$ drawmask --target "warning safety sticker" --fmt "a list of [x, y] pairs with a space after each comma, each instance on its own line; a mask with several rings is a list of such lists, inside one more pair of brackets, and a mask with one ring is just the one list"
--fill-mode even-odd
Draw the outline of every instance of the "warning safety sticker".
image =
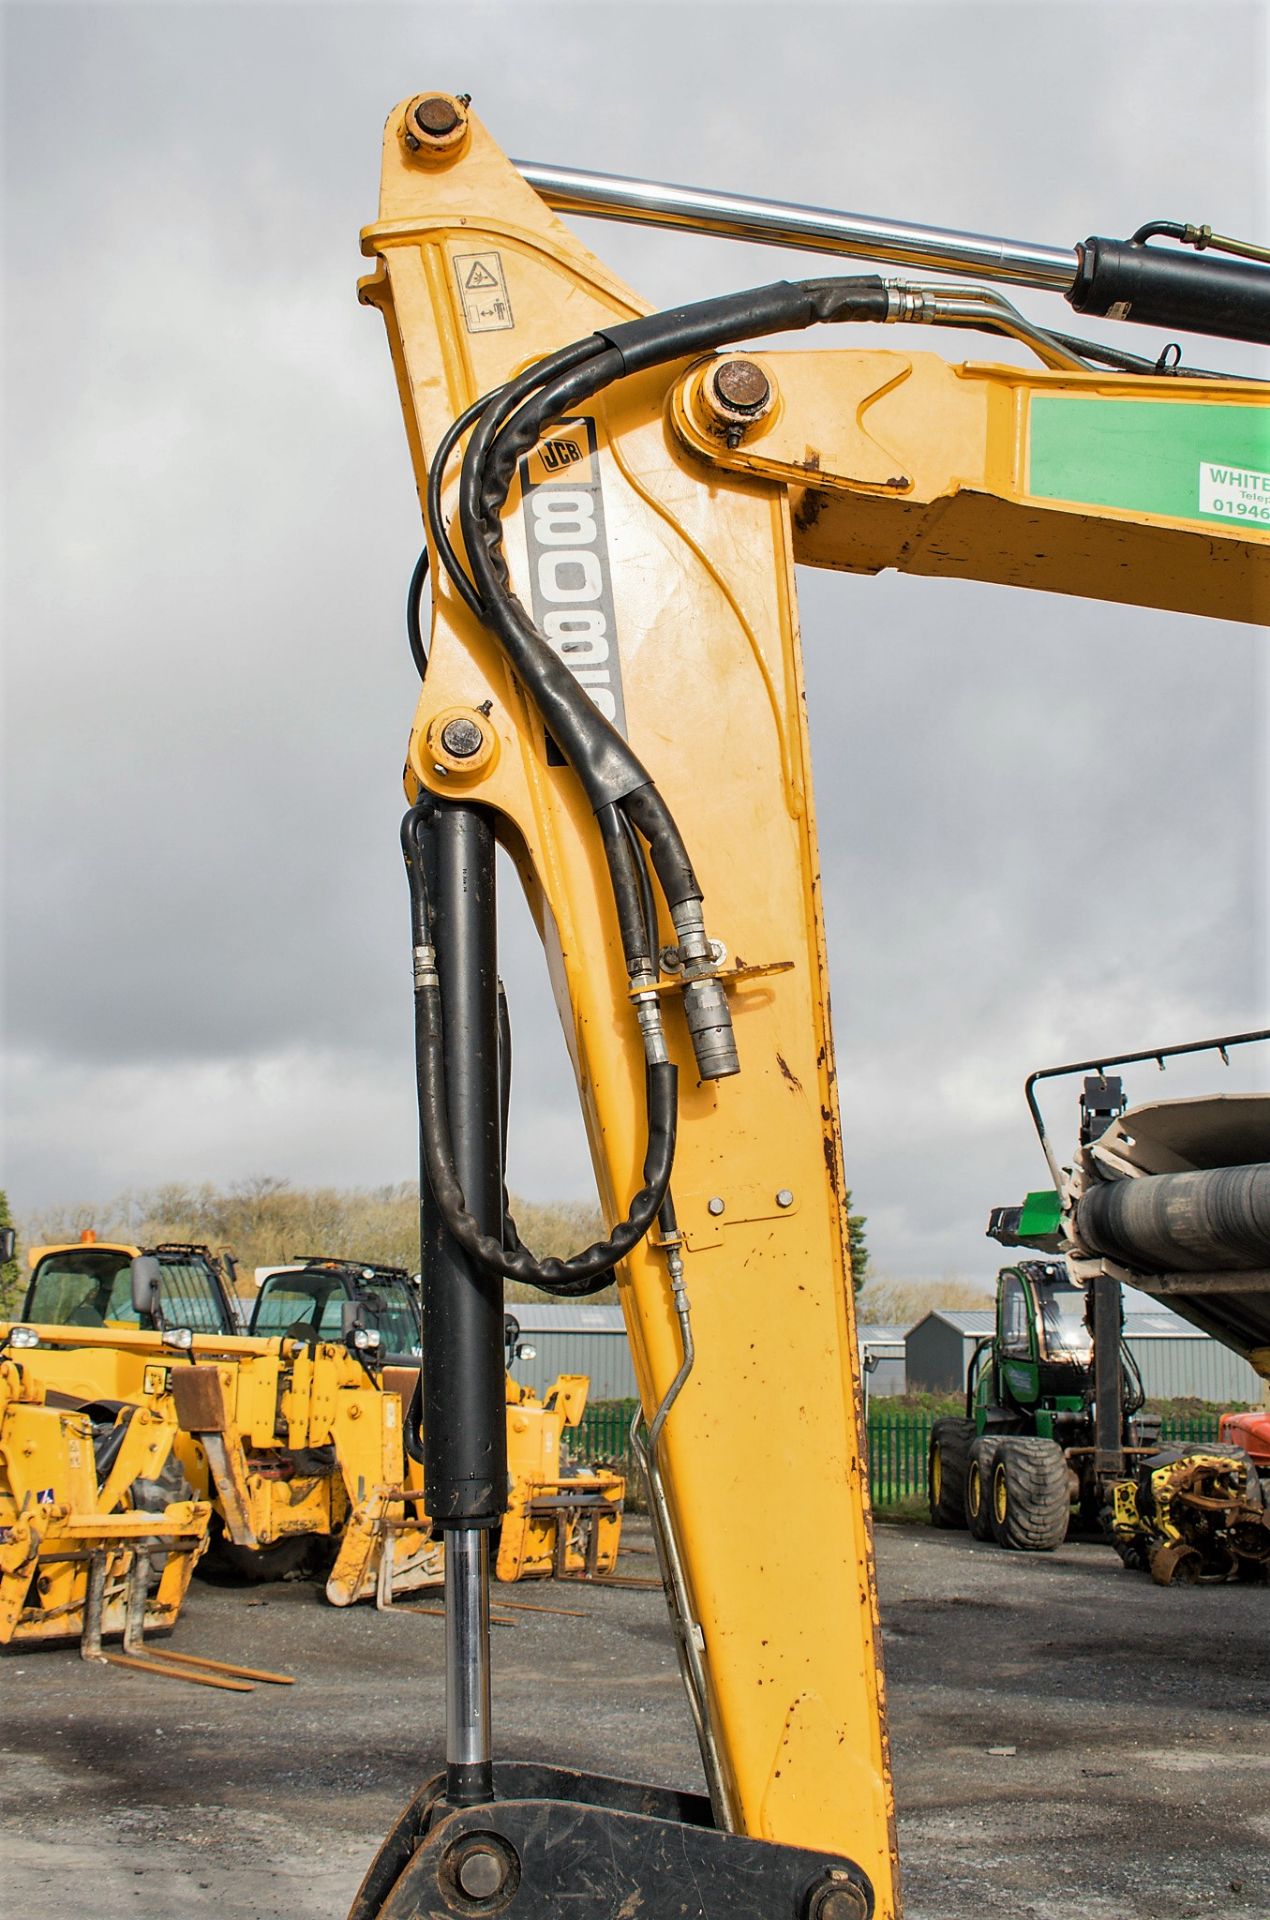
[[515, 327], [501, 256], [496, 250], [481, 253], [455, 256], [453, 262], [467, 330], [472, 333], [508, 329]]

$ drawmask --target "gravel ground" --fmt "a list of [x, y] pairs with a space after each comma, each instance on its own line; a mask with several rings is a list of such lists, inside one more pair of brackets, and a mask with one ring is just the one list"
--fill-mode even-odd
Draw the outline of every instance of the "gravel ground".
[[[1268, 1594], [1253, 1587], [1166, 1591], [1123, 1572], [1111, 1551], [1085, 1543], [1030, 1559], [917, 1527], [879, 1527], [879, 1559], [907, 1920], [977, 1920], [992, 1914], [1085, 1920], [1195, 1920], [1199, 1916], [1270, 1916], [1270, 1752], [1260, 1737], [1270, 1699], [1265, 1653]], [[74, 1653], [15, 1654], [0, 1663], [4, 1914], [46, 1920], [83, 1912], [98, 1920], [177, 1920], [213, 1912], [222, 1920], [342, 1920], [372, 1847], [438, 1756], [443, 1623], [433, 1615], [329, 1610], [305, 1584], [229, 1590], [197, 1583], [175, 1639], [182, 1649], [287, 1669], [297, 1686], [234, 1696], [81, 1662]], [[580, 1615], [506, 1610], [494, 1632], [497, 1748], [502, 1757], [543, 1757], [668, 1784], [699, 1786], [700, 1770], [659, 1593], [532, 1586], [497, 1592], [503, 1603], [578, 1609]], [[623, 1570], [648, 1575], [652, 1558], [630, 1556]], [[647, 1546], [637, 1520], [627, 1538]]]

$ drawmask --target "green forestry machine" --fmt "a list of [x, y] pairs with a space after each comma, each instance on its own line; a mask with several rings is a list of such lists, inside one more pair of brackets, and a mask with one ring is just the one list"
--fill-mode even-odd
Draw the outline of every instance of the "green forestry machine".
[[[936, 1421], [930, 1443], [928, 1486], [931, 1521], [1010, 1548], [1043, 1552], [1061, 1545], [1073, 1523], [1102, 1528], [1128, 1567], [1149, 1571], [1158, 1584], [1229, 1578], [1264, 1580], [1270, 1567], [1270, 1493], [1242, 1448], [1216, 1443], [1161, 1445], [1158, 1420], [1145, 1414], [1141, 1377], [1123, 1339], [1122, 1284], [1147, 1292], [1242, 1354], [1265, 1376], [1270, 1375], [1270, 1096], [1253, 1094], [1158, 1102], [1129, 1109], [1111, 1065], [1216, 1050], [1270, 1037], [1259, 1032], [1032, 1074], [1026, 1095], [1056, 1186], [991, 1214], [987, 1234], [1007, 1247], [1036, 1251], [999, 1273], [994, 1333], [976, 1347], [968, 1367], [964, 1415]], [[1038, 1080], [1086, 1072], [1080, 1104], [1080, 1139], [1073, 1167], [1058, 1166], [1036, 1102]]]

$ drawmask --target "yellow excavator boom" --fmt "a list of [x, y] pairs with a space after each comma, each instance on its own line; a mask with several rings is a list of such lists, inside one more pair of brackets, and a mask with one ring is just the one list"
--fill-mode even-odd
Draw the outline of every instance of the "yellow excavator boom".
[[[481, 835], [494, 835], [512, 856], [542, 938], [582, 1104], [644, 1411], [654, 1519], [709, 1789], [711, 1826], [756, 1875], [785, 1848], [816, 1920], [894, 1920], [899, 1899], [825, 943], [794, 575], [796, 561], [869, 572], [890, 566], [1259, 619], [1270, 588], [1270, 529], [1255, 515], [1268, 419], [1266, 390], [1250, 382], [1103, 373], [1050, 341], [1038, 371], [863, 349], [771, 353], [730, 343], [797, 325], [936, 316], [935, 295], [900, 295], [877, 278], [778, 285], [722, 302], [657, 317], [566, 228], [457, 96], [407, 99], [387, 119], [379, 217], [362, 235], [374, 267], [359, 295], [384, 316], [428, 535], [433, 621], [406, 769], [422, 1109], [433, 1191], [453, 1246], [459, 1319], [484, 1275], [518, 1274], [521, 1257], [478, 1194], [480, 1107], [456, 1061], [482, 959], [468, 918], [485, 886]], [[415, 1857], [397, 1831], [354, 1908], [355, 1920], [406, 1913], [447, 1844], [462, 1868], [481, 1812], [515, 1854], [522, 1912], [538, 1856], [511, 1840], [525, 1783], [490, 1763], [479, 1623], [480, 1536], [495, 1508], [459, 1490], [443, 1521], [463, 1543], [449, 1597], [458, 1670], [441, 1824]], [[656, 1186], [653, 1102], [677, 1068], [672, 1202], [632, 1247], [617, 1224]], [[677, 893], [654, 789], [681, 830], [696, 878]], [[454, 1182], [436, 1063], [444, 1051], [455, 1113]], [[471, 1884], [506, 1891], [512, 1870], [501, 1853]], [[562, 1290], [585, 1291], [581, 1267], [540, 1269]], [[639, 899], [646, 840], [659, 885]], [[458, 927], [470, 962], [446, 961]], [[612, 1821], [632, 1814], [612, 1788]]]

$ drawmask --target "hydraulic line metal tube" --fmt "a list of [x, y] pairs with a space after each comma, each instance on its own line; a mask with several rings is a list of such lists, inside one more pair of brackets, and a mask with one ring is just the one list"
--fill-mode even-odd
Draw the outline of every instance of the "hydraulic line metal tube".
[[555, 210], [669, 228], [679, 228], [784, 247], [856, 257], [913, 268], [1002, 280], [1066, 294], [1076, 282], [1080, 264], [1076, 249], [1055, 248], [1027, 242], [648, 181], [611, 176], [517, 160], [522, 176]]

